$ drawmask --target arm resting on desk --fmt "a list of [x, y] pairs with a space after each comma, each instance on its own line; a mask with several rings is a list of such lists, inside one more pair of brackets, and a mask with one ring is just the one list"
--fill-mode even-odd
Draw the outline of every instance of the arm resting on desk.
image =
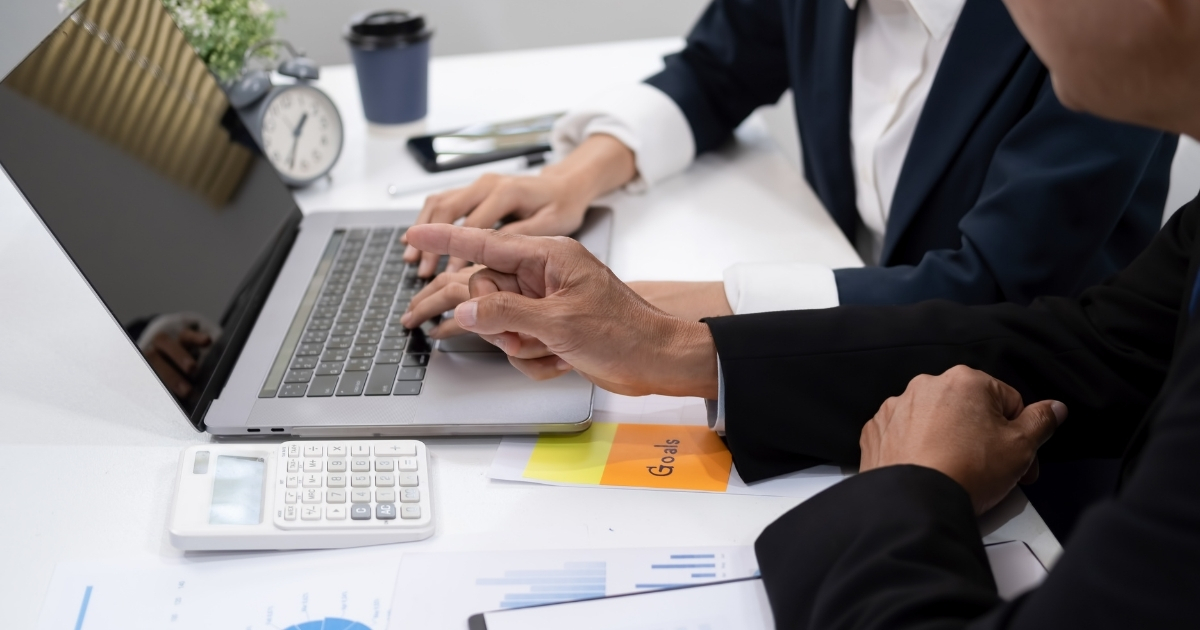
[[827, 461], [856, 465], [859, 458], [858, 441], [861, 429], [887, 397], [901, 394], [913, 375], [939, 374], [959, 363], [984, 371], [1018, 390], [1026, 401], [1056, 399], [1069, 407], [1073, 419], [1042, 448], [1044, 458], [1119, 457], [1136, 424], [1162, 385], [1172, 355], [1189, 266], [1193, 237], [1200, 225], [1200, 203], [1193, 201], [1170, 220], [1152, 244], [1128, 269], [1076, 299], [1044, 298], [1027, 307], [1006, 304], [970, 307], [939, 300], [904, 306], [841, 307], [833, 309], [756, 314], [707, 320], [720, 356], [725, 395], [726, 435], [740, 474], [750, 482]]

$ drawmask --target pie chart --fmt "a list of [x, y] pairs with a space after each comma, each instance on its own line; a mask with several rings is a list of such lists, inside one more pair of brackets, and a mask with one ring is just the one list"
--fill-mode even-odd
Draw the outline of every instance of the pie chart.
[[323, 619], [307, 621], [287, 627], [283, 630], [372, 630], [366, 625], [355, 621], [338, 618], [328, 617]]

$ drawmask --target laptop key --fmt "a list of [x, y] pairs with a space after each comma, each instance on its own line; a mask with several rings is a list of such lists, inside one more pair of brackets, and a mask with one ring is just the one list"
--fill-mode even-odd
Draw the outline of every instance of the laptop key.
[[429, 358], [429, 354], [408, 354], [403, 357], [402, 364], [405, 367], [423, 367], [427, 366]]
[[321, 354], [324, 347], [324, 345], [320, 343], [300, 343], [296, 351], [297, 356], [312, 356]]
[[377, 346], [373, 344], [368, 345], [355, 345], [350, 352], [350, 356], [353, 358], [369, 358], [374, 357], [377, 351]]
[[385, 307], [380, 308], [370, 308], [364, 313], [363, 320], [382, 320], [387, 318], [389, 313], [389, 308]]
[[341, 378], [336, 391], [336, 396], [357, 396], [361, 395], [365, 387], [366, 381], [368, 376], [366, 372], [353, 372], [347, 371]]
[[285, 376], [284, 383], [305, 383], [311, 380], [313, 374], [313, 370], [289, 370]]
[[309, 386], [307, 397], [328, 397], [334, 395], [338, 380], [338, 376], [315, 376]]
[[366, 299], [347, 299], [342, 304], [343, 312], [350, 310], [360, 311], [366, 307]]
[[309, 323], [307, 327], [308, 330], [328, 330], [333, 324], [333, 320], [330, 318], [314, 318]]
[[318, 305], [323, 306], [336, 306], [340, 304], [342, 299], [340, 295], [324, 295], [318, 300]]
[[335, 376], [341, 374], [343, 366], [342, 362], [321, 362], [316, 367], [316, 374], [320, 376], [331, 375]]
[[323, 306], [315, 308], [313, 316], [319, 318], [331, 318], [336, 317], [338, 311], [337, 307]]
[[303, 343], [321, 343], [325, 341], [327, 337], [327, 331], [321, 330], [309, 330], [304, 333], [302, 340]]
[[402, 353], [398, 350], [392, 350], [388, 351], [382, 351], [377, 354], [375, 358], [375, 364], [397, 364], [400, 362]]
[[347, 349], [352, 345], [353, 337], [345, 336], [340, 336], [338, 337], [332, 337], [325, 343], [325, 348], [330, 349]]
[[294, 369], [312, 369], [316, 367], [318, 362], [316, 356], [298, 356], [292, 361], [291, 368]]
[[308, 387], [308, 383], [289, 383], [282, 386], [278, 395], [281, 398], [300, 397], [304, 396]]
[[369, 344], [373, 345], [379, 343], [381, 336], [379, 332], [367, 331], [367, 326], [365, 323], [361, 328], [355, 342], [357, 344]]
[[345, 336], [354, 335], [357, 331], [357, 323], [353, 324], [338, 324], [333, 327], [332, 334], [338, 336]]
[[324, 362], [341, 362], [346, 360], [348, 355], [348, 351], [344, 349], [328, 349], [321, 356], [321, 360]]
[[410, 331], [406, 328], [400, 325], [386, 326], [386, 328], [383, 334], [384, 337], [394, 338], [399, 337], [407, 337]]
[[368, 395], [381, 395], [385, 396], [391, 394], [396, 373], [398, 366], [393, 364], [391, 365], [377, 365], [371, 372], [366, 385], [364, 394]]
[[371, 298], [367, 305], [371, 308], [388, 308], [392, 303], [392, 296], [388, 295], [378, 295], [375, 297]]
[[422, 386], [422, 381], [398, 381], [395, 385], [392, 393], [397, 396], [416, 395], [420, 393]]
[[402, 337], [394, 337], [392, 338], [386, 338], [382, 339], [379, 345], [380, 351], [389, 351], [398, 350], [402, 351], [406, 342], [406, 339]]
[[418, 381], [423, 380], [426, 370], [422, 367], [403, 367], [398, 371], [397, 380], [404, 381]]
[[346, 372], [357, 371], [366, 371], [370, 369], [372, 365], [372, 360], [368, 358], [355, 358], [346, 362], [345, 369]]

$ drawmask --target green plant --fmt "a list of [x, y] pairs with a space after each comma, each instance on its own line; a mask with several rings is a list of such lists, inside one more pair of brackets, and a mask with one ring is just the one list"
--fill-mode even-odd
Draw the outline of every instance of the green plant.
[[[190, 44], [215, 75], [222, 80], [229, 80], [235, 77], [241, 66], [246, 50], [257, 43], [274, 37], [276, 21], [284, 15], [282, 11], [270, 8], [263, 0], [162, 0], [163, 5], [186, 36]], [[82, 4], [83, 0], [62, 0], [59, 10], [70, 11]]]

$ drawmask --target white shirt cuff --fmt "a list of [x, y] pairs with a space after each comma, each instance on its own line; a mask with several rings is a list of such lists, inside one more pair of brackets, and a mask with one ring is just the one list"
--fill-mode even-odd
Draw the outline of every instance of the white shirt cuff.
[[718, 380], [718, 397], [716, 401], [709, 400], [705, 400], [708, 419], [708, 425], [711, 430], [721, 435], [725, 435], [725, 389], [719, 354], [717, 358]]
[[817, 264], [791, 262], [787, 263], [740, 263], [727, 268], [724, 273], [724, 288], [729, 305], [735, 314], [741, 314], [776, 311], [814, 309], [837, 307], [840, 303], [833, 269]]
[[686, 169], [694, 159], [695, 147], [690, 126], [683, 112], [671, 98], [661, 91], [645, 83], [637, 83], [608, 92], [593, 100], [583, 107], [570, 111], [556, 122], [551, 134], [551, 145], [558, 156], [566, 155], [591, 135], [601, 133], [613, 136], [634, 152], [638, 176], [625, 187], [629, 192], [638, 192]]

